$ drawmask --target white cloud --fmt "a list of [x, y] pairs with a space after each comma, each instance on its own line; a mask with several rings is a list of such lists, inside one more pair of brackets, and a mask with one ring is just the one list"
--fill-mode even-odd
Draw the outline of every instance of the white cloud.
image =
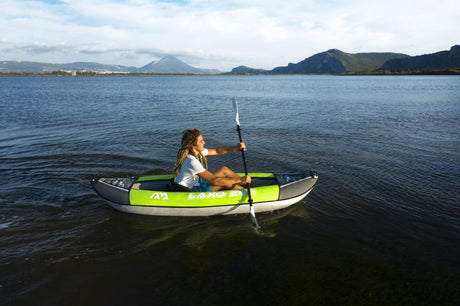
[[200, 67], [227, 70], [241, 64], [253, 67], [269, 69], [292, 62], [297, 62], [316, 53], [332, 48], [337, 48], [349, 53], [379, 51], [390, 51], [407, 53], [413, 55], [440, 51], [459, 43], [458, 36], [460, 5], [457, 0], [379, 1], [351, 0], [346, 1], [296, 0], [221, 1], [203, 0], [178, 1], [128, 0], [64, 0], [60, 1], [34, 0], [22, 1], [0, 0], [0, 54], [1, 60], [32, 60], [52, 62], [95, 61], [105, 63], [141, 66], [162, 55], [173, 54], [190, 64]]

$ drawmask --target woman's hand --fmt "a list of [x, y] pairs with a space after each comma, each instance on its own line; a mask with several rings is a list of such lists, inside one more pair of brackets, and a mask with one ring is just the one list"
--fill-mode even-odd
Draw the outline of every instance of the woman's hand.
[[251, 183], [251, 177], [249, 176], [243, 176], [245, 177], [241, 177], [240, 181], [240, 185], [242, 186], [246, 186], [246, 185]]
[[241, 142], [237, 145], [238, 151], [244, 150], [245, 152], [247, 149], [247, 148], [244, 142]]

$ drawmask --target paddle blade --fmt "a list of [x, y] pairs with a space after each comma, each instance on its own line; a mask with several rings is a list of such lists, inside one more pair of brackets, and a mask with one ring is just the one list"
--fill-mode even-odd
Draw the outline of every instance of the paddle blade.
[[233, 98], [233, 107], [235, 114], [236, 117], [235, 117], [237, 125], [239, 126], [240, 124], [239, 120], [238, 105], [236, 98]]
[[254, 205], [250, 205], [250, 213], [253, 225], [256, 228], [260, 228], [259, 224], [258, 223], [256, 218], [255, 213], [253, 206]]

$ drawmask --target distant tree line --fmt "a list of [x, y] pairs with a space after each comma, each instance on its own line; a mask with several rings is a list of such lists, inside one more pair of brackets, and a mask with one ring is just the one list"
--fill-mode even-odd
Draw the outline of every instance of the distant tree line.
[[[75, 72], [58, 70], [53, 72], [45, 73], [21, 72], [0, 72], [0, 76], [144, 76], [179, 75], [190, 76], [197, 75], [212, 76], [207, 74], [176, 73], [121, 73], [117, 72], [109, 73], [105, 73], [94, 71], [73, 71]], [[400, 70], [380, 70], [365, 72], [348, 72], [336, 74], [337, 75], [460, 75], [460, 68], [453, 68], [449, 69], [422, 69]], [[236, 72], [234, 73], [230, 73], [216, 74], [219, 75], [276, 75], [276, 73], [258, 73]]]
[[58, 70], [59, 71], [54, 71], [47, 73], [22, 72], [0, 72], [0, 76], [138, 76], [161, 75], [191, 75], [189, 76], [198, 75], [208, 75], [206, 74], [179, 73], [134, 73], [112, 72], [108, 72], [86, 71], [73, 71], [75, 72]]
[[345, 75], [460, 75], [460, 68], [452, 68], [450, 69], [422, 69], [400, 70], [382, 70], [366, 72], [353, 72], [345, 73]]

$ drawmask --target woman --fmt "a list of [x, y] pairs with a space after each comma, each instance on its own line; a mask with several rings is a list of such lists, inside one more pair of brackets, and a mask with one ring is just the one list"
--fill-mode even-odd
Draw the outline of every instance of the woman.
[[214, 172], [207, 171], [207, 164], [206, 155], [220, 155], [237, 151], [246, 150], [246, 145], [242, 142], [234, 147], [221, 147], [213, 149], [207, 149], [204, 147], [205, 143], [201, 131], [195, 128], [195, 129], [184, 130], [182, 138], [181, 147], [178, 152], [177, 159], [174, 169], [176, 176], [176, 183], [200, 192], [205, 192], [216, 191], [224, 189], [241, 189], [245, 186], [251, 183], [251, 178], [248, 176], [241, 177], [227, 167], [223, 166]]

